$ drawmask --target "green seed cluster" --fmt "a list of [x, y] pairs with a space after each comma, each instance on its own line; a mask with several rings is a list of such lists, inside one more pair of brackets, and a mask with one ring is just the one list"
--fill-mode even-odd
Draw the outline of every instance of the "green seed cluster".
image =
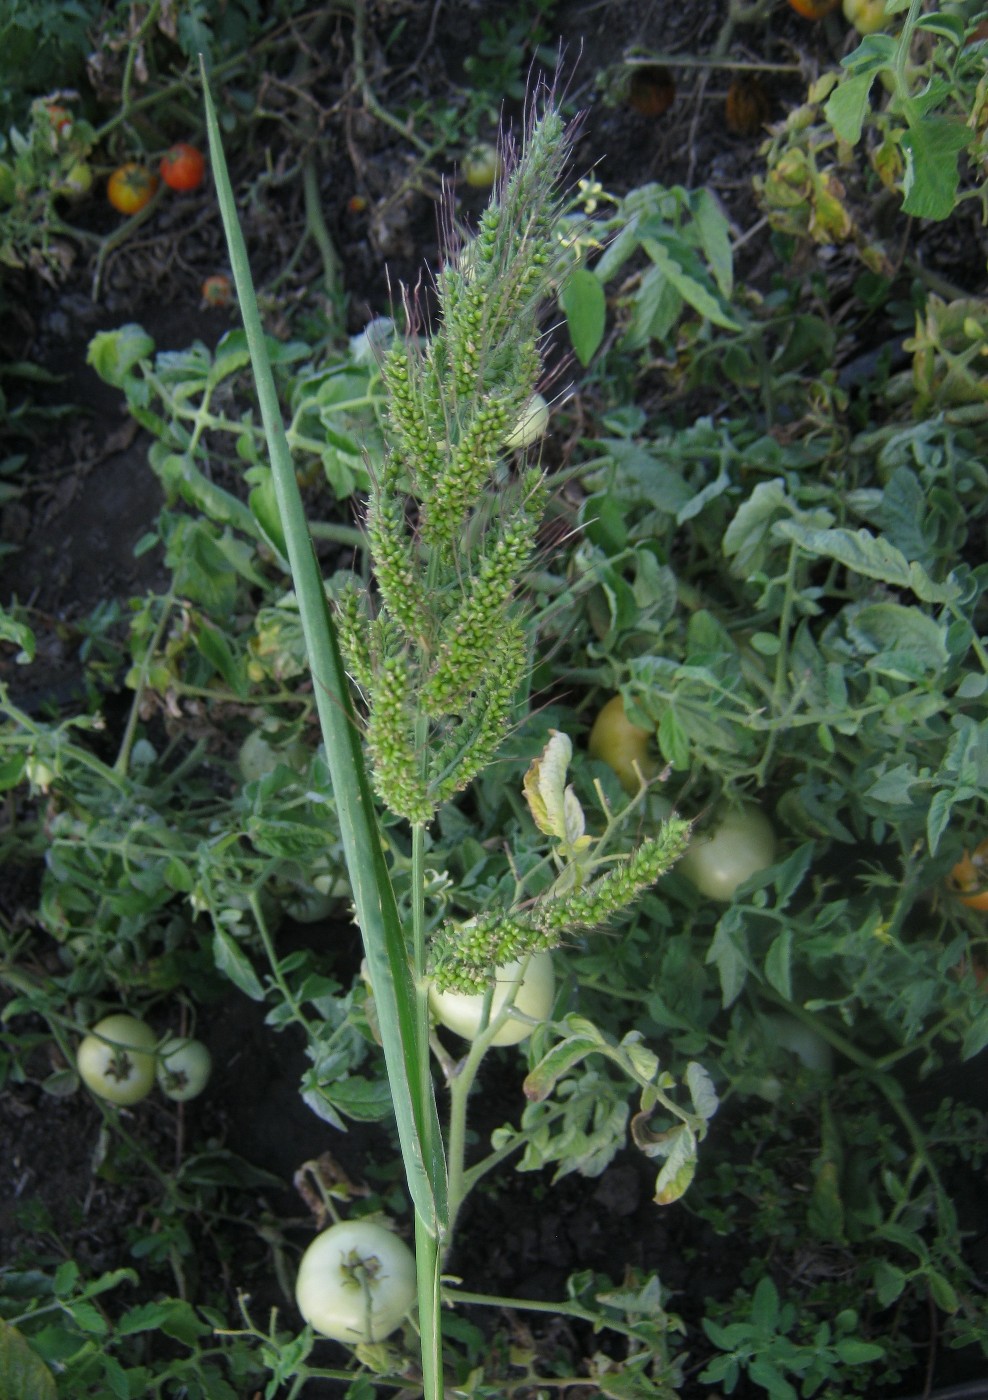
[[430, 714], [439, 715], [456, 707], [476, 680], [491, 664], [492, 638], [503, 619], [513, 594], [520, 571], [526, 567], [533, 551], [541, 504], [547, 495], [544, 482], [540, 479], [525, 501], [525, 507], [505, 526], [469, 583], [467, 593], [462, 603], [447, 620], [439, 645], [437, 661], [423, 693], [423, 703]]
[[523, 917], [483, 914], [459, 926], [448, 921], [440, 930], [434, 948], [434, 977], [437, 989], [481, 993], [491, 982], [495, 968], [525, 955], [558, 947], [569, 933], [602, 927], [615, 915], [628, 908], [642, 891], [648, 888], [677, 861], [686, 849], [692, 824], [676, 817], [664, 823], [657, 837], [647, 839], [624, 860], [584, 886], [561, 894], [556, 890], [539, 899]]
[[337, 600], [336, 617], [337, 630], [341, 649], [349, 673], [358, 686], [365, 691], [373, 685], [374, 673], [372, 662], [369, 631], [366, 615], [363, 611], [360, 594], [355, 583], [351, 580], [341, 592]]
[[379, 795], [390, 809], [413, 823], [429, 821], [434, 814], [434, 808], [414, 745], [412, 723], [413, 711], [408, 671], [403, 654], [399, 653], [385, 659], [378, 669], [373, 684], [373, 702], [368, 720], [367, 741], [373, 764], [375, 782]]
[[491, 761], [510, 726], [528, 658], [519, 588], [532, 559], [547, 490], [538, 470], [512, 482], [506, 474], [504, 445], [539, 380], [538, 314], [552, 275], [553, 229], [559, 211], [555, 185], [568, 146], [563, 121], [551, 110], [532, 126], [519, 161], [461, 259], [452, 258], [437, 280], [439, 328], [431, 338], [409, 338], [390, 349], [381, 368], [387, 396], [387, 455], [368, 502], [366, 524], [376, 586], [371, 600], [347, 590], [337, 604], [341, 642], [348, 665], [368, 704], [367, 733], [377, 792], [392, 811], [413, 823], [423, 823]]

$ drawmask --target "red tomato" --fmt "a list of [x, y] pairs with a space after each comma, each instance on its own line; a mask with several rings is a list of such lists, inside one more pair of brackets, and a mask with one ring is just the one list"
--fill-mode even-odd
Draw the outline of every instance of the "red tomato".
[[965, 852], [963, 857], [953, 868], [948, 879], [948, 886], [956, 895], [961, 903], [971, 908], [981, 911], [988, 911], [988, 838], [977, 845], [973, 852]]
[[59, 135], [65, 130], [72, 127], [72, 116], [65, 108], [54, 103], [46, 104], [46, 109], [52, 130]]
[[128, 162], [116, 169], [109, 178], [107, 186], [107, 197], [112, 206], [119, 212], [130, 215], [136, 214], [149, 203], [158, 186], [158, 179], [151, 171], [137, 162]]
[[224, 308], [231, 304], [233, 294], [232, 285], [229, 277], [224, 274], [215, 274], [206, 278], [202, 283], [201, 290], [203, 299], [208, 306], [219, 308]]
[[791, 7], [804, 18], [811, 20], [819, 20], [836, 8], [841, 0], [788, 0]]
[[186, 143], [177, 143], [170, 148], [162, 159], [159, 168], [161, 179], [171, 189], [182, 192], [194, 190], [203, 182], [205, 171], [205, 159], [197, 148]]

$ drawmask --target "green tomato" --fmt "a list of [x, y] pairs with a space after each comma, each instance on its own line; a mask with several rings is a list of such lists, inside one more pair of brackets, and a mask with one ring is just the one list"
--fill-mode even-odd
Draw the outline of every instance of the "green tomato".
[[174, 1037], [167, 1040], [161, 1048], [156, 1067], [156, 1075], [159, 1086], [164, 1094], [173, 1101], [184, 1102], [197, 1097], [204, 1089], [210, 1077], [212, 1069], [211, 1055], [205, 1044], [195, 1039]]
[[602, 761], [612, 768], [626, 792], [633, 795], [639, 791], [642, 779], [648, 780], [659, 772], [659, 763], [650, 751], [650, 744], [654, 736], [651, 732], [631, 723], [626, 714], [622, 697], [617, 695], [606, 702], [595, 719], [588, 741], [588, 751], [591, 757]]
[[238, 766], [245, 782], [255, 781], [265, 776], [281, 764], [298, 771], [305, 767], [308, 760], [308, 751], [298, 739], [280, 747], [273, 744], [263, 729], [258, 729], [249, 734], [240, 747], [238, 758]]
[[775, 837], [771, 825], [759, 807], [752, 803], [723, 809], [707, 831], [694, 836], [676, 868], [703, 894], [712, 899], [725, 902], [730, 901], [741, 884], [755, 874], [772, 864], [775, 856]]
[[[532, 955], [514, 1001], [514, 1009], [536, 1022], [545, 1021], [551, 1012], [555, 989], [552, 959], [550, 953], [542, 952]], [[461, 1037], [472, 1040], [479, 1034], [485, 995], [448, 991], [439, 991], [431, 987], [429, 993], [430, 1006], [440, 1023]], [[521, 964], [518, 959], [497, 968], [495, 989], [491, 1000], [490, 1017], [491, 1022], [504, 1005]], [[503, 1046], [519, 1044], [529, 1036], [533, 1027], [522, 1020], [509, 1017], [492, 1038], [492, 1045]]]
[[154, 1084], [156, 1036], [152, 1029], [143, 1022], [127, 1014], [114, 1014], [100, 1020], [83, 1039], [77, 1053], [77, 1069], [82, 1080], [95, 1095], [113, 1103], [126, 1106], [134, 1104], [146, 1097]]
[[545, 434], [549, 420], [549, 409], [545, 398], [537, 393], [531, 396], [522, 408], [516, 425], [504, 439], [503, 444], [508, 451], [517, 451], [529, 446], [535, 442]]
[[873, 33], [884, 27], [887, 21], [885, 0], [843, 0], [843, 13], [845, 18], [856, 30], [862, 36]]
[[786, 1014], [767, 1015], [763, 1019], [766, 1030], [766, 1035], [770, 1042], [787, 1051], [800, 1060], [805, 1067], [814, 1072], [829, 1075], [833, 1073], [834, 1056], [832, 1047], [819, 1033], [796, 1018]]
[[81, 160], [76, 160], [58, 178], [54, 188], [54, 193], [74, 199], [82, 198], [91, 189], [93, 182], [93, 172], [88, 162]]
[[487, 142], [480, 142], [470, 147], [463, 160], [462, 173], [467, 184], [475, 188], [488, 188], [503, 174], [503, 161], [495, 145]]
[[296, 1283], [296, 1300], [303, 1318], [321, 1335], [353, 1345], [384, 1340], [402, 1321], [416, 1298], [415, 1258], [408, 1246], [384, 1225], [367, 1220], [338, 1223], [321, 1233], [308, 1247], [301, 1260]]

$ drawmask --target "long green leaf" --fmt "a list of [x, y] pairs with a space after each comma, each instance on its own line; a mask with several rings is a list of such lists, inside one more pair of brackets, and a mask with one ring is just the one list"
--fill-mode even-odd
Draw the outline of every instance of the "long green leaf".
[[372, 982], [408, 1185], [418, 1217], [435, 1238], [447, 1229], [446, 1172], [433, 1085], [420, 1083], [414, 992], [402, 927], [384, 855], [349, 687], [304, 513], [285, 432], [211, 94], [203, 70], [203, 85], [211, 160], [274, 478], [276, 498], [302, 621], [320, 721], [338, 811], [346, 861]]

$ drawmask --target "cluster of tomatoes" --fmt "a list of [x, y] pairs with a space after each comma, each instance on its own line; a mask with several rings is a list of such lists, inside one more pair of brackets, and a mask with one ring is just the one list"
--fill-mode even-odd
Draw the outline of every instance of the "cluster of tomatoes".
[[789, 0], [790, 6], [806, 19], [819, 20], [842, 4], [844, 17], [862, 35], [875, 32], [885, 24], [887, 18], [885, 0], [842, 0], [811, 0]]
[[189, 143], [181, 142], [172, 146], [161, 159], [157, 174], [147, 166], [137, 161], [127, 161], [112, 172], [107, 185], [107, 198], [115, 210], [131, 217], [147, 206], [161, 183], [178, 192], [192, 191], [202, 184], [205, 174], [205, 161], [201, 152]]
[[204, 1089], [211, 1072], [211, 1058], [208, 1048], [200, 1041], [185, 1037], [166, 1037], [162, 1042], [148, 1024], [128, 1014], [118, 1013], [103, 1018], [83, 1037], [76, 1054], [76, 1066], [80, 1078], [97, 1097], [121, 1106], [131, 1106], [148, 1096], [156, 1080], [165, 1096], [180, 1103], [194, 1098]]

